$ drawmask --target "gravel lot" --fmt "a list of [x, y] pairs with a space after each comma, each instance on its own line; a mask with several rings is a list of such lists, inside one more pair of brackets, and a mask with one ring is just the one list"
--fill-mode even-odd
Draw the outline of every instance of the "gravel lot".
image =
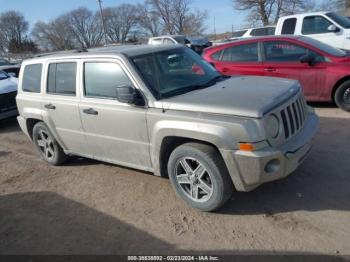
[[87, 159], [74, 158], [63, 167], [52, 167], [39, 159], [30, 141], [23, 135], [14, 119], [0, 122], [0, 254], [164, 254], [213, 253], [217, 254], [240, 253], [297, 253], [339, 255], [350, 255], [350, 113], [346, 113], [330, 105], [314, 105], [320, 117], [320, 128], [314, 142], [314, 147], [310, 156], [297, 171], [286, 179], [266, 184], [250, 193], [235, 193], [231, 201], [221, 210], [215, 213], [202, 213], [190, 208], [176, 196], [171, 187], [168, 179], [156, 177], [149, 174]]

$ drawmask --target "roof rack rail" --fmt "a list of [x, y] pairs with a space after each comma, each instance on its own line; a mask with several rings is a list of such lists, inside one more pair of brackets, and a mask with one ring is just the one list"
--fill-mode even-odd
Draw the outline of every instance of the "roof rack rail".
[[38, 54], [33, 56], [33, 58], [36, 57], [42, 57], [52, 55], [63, 54], [78, 53], [87, 52], [89, 51], [85, 48], [81, 48], [77, 49], [63, 51], [60, 51], [44, 53]]

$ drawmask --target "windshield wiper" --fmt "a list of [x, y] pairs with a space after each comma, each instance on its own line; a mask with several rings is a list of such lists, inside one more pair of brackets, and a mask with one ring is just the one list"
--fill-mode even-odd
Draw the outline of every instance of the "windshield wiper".
[[203, 84], [203, 86], [208, 87], [213, 85], [220, 81], [222, 81], [231, 77], [232, 76], [221, 75], [219, 75], [213, 78], [209, 81], [207, 83]]
[[230, 76], [223, 75], [219, 75], [217, 76], [216, 76], [209, 81], [203, 84], [190, 85], [173, 91], [167, 92], [169, 93], [162, 94], [162, 97], [170, 97], [179, 95], [193, 91], [206, 88], [216, 84], [217, 82], [222, 81], [228, 78], [230, 78]]

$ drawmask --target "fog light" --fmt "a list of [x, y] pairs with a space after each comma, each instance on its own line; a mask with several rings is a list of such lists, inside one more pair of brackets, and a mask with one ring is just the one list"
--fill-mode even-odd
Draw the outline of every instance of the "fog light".
[[270, 160], [265, 166], [264, 171], [267, 173], [273, 173], [278, 171], [280, 167], [280, 163], [279, 159], [272, 159], [274, 160]]

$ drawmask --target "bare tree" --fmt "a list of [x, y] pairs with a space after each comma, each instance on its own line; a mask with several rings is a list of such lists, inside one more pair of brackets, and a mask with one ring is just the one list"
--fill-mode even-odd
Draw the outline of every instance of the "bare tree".
[[184, 21], [183, 29], [183, 33], [189, 35], [199, 35], [203, 34], [206, 28], [204, 21], [206, 20], [208, 15], [206, 11], [196, 10], [187, 15]]
[[320, 10], [333, 11], [338, 12], [347, 16], [350, 16], [350, 0], [325, 0], [321, 2], [317, 9]]
[[41, 49], [48, 50], [66, 50], [73, 49], [75, 46], [74, 41], [74, 37], [71, 30], [70, 26], [65, 16], [60, 16], [47, 24], [39, 21], [35, 24], [33, 29], [31, 33], [33, 39]]
[[233, 5], [235, 9], [245, 11], [250, 11], [248, 18], [253, 25], [256, 21], [260, 21], [264, 25], [268, 25], [272, 23], [276, 23], [279, 17], [283, 15], [293, 14], [297, 12], [303, 11], [307, 11], [313, 9], [314, 5], [314, 0], [232, 0]]
[[127, 4], [123, 4], [116, 7], [105, 8], [103, 11], [103, 15], [105, 19], [107, 35], [109, 39], [113, 42], [120, 42], [125, 43], [128, 37], [128, 36], [132, 29], [136, 27], [138, 22], [138, 14], [139, 10], [136, 5]]
[[138, 22], [140, 27], [146, 30], [149, 35], [153, 36], [157, 36], [161, 34], [163, 30], [163, 29], [160, 22], [160, 17], [158, 13], [150, 8], [150, 4], [146, 3], [142, 5], [140, 3], [138, 6], [138, 14], [139, 12], [138, 18]]
[[101, 20], [98, 15], [99, 14], [94, 14], [89, 10], [83, 7], [81, 7], [70, 12], [65, 16], [69, 24], [70, 29], [78, 45], [83, 48], [89, 48], [94, 47], [100, 45], [103, 37], [103, 32], [102, 27]]
[[198, 11], [194, 12], [192, 10], [190, 7], [193, 2], [192, 0], [148, 0], [148, 2], [152, 7], [154, 12], [158, 13], [160, 17], [165, 31], [170, 34], [194, 34], [203, 31], [204, 26], [204, 22], [207, 17], [207, 13]]
[[0, 32], [1, 30], [0, 39], [0, 44], [3, 49], [9, 49], [10, 43], [14, 43], [19, 46], [26, 40], [27, 42], [27, 34], [29, 26], [28, 22], [27, 22], [22, 14], [16, 11], [8, 11], [0, 14]]

